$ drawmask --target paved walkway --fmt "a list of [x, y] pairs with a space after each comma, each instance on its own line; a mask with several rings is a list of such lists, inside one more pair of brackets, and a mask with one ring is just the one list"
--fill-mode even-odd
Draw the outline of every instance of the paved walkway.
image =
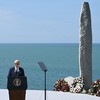
[[[100, 100], [100, 97], [93, 96], [85, 94], [78, 94], [65, 92], [61, 92], [47, 91], [47, 100]], [[27, 90], [26, 93], [26, 100], [44, 100], [44, 91], [38, 90]], [[0, 100], [9, 100], [8, 90], [6, 89], [0, 89]]]

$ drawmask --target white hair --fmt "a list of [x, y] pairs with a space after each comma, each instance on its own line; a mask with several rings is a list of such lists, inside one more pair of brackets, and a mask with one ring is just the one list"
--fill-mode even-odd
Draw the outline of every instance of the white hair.
[[15, 60], [14, 63], [16, 63], [21, 62], [19, 60]]

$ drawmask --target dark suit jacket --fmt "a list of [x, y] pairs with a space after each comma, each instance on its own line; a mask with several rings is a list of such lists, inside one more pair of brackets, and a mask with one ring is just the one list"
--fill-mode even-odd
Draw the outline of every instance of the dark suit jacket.
[[25, 76], [24, 71], [24, 69], [20, 67], [19, 68], [19, 72], [15, 72], [15, 67], [11, 67], [13, 68], [10, 68], [8, 75], [8, 77], [11, 76]]

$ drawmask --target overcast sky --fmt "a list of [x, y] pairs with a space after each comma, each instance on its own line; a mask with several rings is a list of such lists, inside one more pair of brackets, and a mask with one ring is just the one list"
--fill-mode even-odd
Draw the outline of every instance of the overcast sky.
[[100, 43], [100, 0], [0, 0], [0, 43], [79, 43], [79, 21], [82, 4], [86, 1], [89, 2], [90, 7], [91, 11], [92, 25], [93, 43]]

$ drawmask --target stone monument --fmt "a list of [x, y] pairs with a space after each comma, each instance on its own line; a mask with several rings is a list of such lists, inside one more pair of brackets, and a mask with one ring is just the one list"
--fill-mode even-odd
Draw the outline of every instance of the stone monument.
[[90, 10], [88, 2], [84, 2], [82, 8], [80, 19], [80, 36], [79, 51], [79, 60], [80, 76], [84, 77], [83, 78], [84, 83], [84, 87], [87, 91], [89, 89], [92, 83], [92, 36], [91, 21], [91, 17]]

